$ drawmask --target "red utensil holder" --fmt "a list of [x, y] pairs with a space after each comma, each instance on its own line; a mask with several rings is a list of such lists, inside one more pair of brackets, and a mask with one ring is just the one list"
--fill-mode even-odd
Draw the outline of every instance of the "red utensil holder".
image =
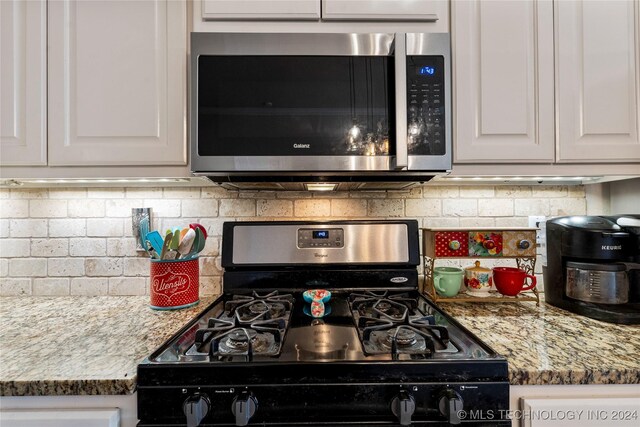
[[184, 260], [160, 260], [152, 259], [150, 265], [150, 308], [160, 310], [169, 310], [185, 308], [195, 305], [199, 302], [199, 262], [198, 258]]

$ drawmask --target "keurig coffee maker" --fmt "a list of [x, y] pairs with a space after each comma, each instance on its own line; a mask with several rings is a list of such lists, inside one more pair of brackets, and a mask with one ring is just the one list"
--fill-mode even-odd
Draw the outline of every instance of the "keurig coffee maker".
[[545, 301], [553, 305], [581, 315], [608, 322], [626, 324], [640, 324], [640, 215], [602, 216], [576, 216], [555, 218], [546, 222], [547, 265], [543, 272], [544, 278]]

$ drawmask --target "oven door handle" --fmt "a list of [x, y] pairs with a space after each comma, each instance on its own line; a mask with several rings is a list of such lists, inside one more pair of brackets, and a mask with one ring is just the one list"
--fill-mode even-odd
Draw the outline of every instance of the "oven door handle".
[[406, 68], [407, 64], [406, 53], [406, 33], [395, 33], [395, 40], [394, 64], [395, 72], [395, 100], [396, 155], [394, 169], [399, 170], [408, 169], [407, 113], [407, 77]]

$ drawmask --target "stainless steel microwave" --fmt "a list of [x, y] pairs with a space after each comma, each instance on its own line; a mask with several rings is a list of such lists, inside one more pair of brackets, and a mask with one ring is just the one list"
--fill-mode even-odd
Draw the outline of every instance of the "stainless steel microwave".
[[336, 33], [267, 33], [191, 33], [190, 128], [192, 171], [233, 188], [265, 188], [273, 183], [284, 189], [301, 189], [293, 183], [318, 182], [352, 183], [387, 188], [394, 183], [412, 184], [451, 169], [451, 74], [449, 33], [376, 33], [358, 34]]

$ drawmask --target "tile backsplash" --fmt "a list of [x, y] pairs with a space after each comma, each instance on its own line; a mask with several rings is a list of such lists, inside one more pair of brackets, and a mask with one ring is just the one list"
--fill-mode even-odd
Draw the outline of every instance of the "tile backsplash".
[[98, 188], [0, 189], [0, 295], [148, 295], [149, 262], [144, 253], [136, 251], [136, 242], [132, 234], [131, 209], [137, 207], [152, 207], [153, 227], [162, 230], [195, 222], [203, 224], [211, 234], [200, 257], [201, 295], [218, 294], [221, 289], [220, 247], [222, 223], [226, 221], [308, 219], [416, 218], [423, 227], [459, 226], [464, 227], [485, 227], [528, 226], [528, 215], [556, 216], [585, 214], [587, 210], [584, 186], [440, 186], [426, 184], [406, 191], [308, 193], [304, 192], [230, 192], [217, 187], [157, 188]]

